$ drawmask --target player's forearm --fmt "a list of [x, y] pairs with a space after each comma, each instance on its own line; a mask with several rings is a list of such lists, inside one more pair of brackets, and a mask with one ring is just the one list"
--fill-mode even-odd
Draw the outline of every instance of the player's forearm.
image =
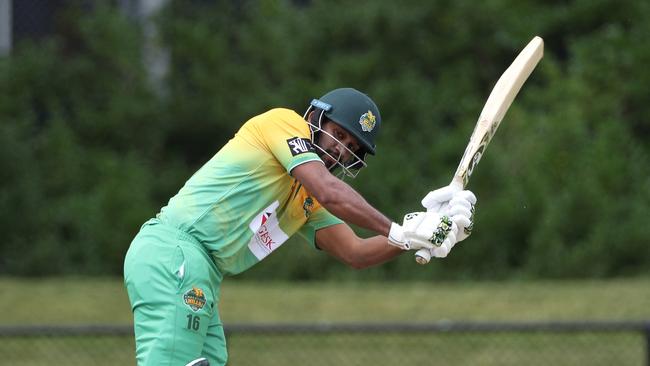
[[367, 203], [363, 197], [347, 184], [334, 176], [328, 171], [322, 163], [318, 162], [308, 162], [298, 166], [292, 170], [292, 173], [318, 201], [324, 207], [333, 214], [347, 222], [373, 231], [382, 235], [387, 236], [390, 230], [391, 220]]
[[378, 235], [370, 238], [361, 239], [361, 243], [357, 248], [355, 257], [356, 259], [352, 267], [360, 269], [365, 268], [384, 263], [403, 253], [403, 250], [388, 244], [385, 236]]
[[388, 235], [392, 221], [373, 207], [358, 193], [351, 187], [345, 183], [339, 181], [336, 188], [332, 190], [319, 201], [326, 209], [339, 218], [347, 222], [373, 231], [384, 236]]

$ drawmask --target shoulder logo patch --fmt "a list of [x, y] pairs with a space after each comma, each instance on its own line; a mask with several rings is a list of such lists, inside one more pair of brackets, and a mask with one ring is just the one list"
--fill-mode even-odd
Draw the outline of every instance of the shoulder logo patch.
[[195, 312], [203, 308], [206, 302], [206, 299], [203, 290], [197, 287], [194, 287], [183, 294], [183, 300], [186, 305], [191, 308]]
[[376, 122], [376, 118], [373, 113], [369, 110], [366, 112], [368, 113], [364, 113], [360, 118], [359, 122], [364, 132], [369, 132], [373, 130], [375, 126]]
[[288, 138], [287, 143], [293, 157], [294, 156], [309, 152], [315, 152], [314, 148], [310, 140], [305, 138], [296, 137], [289, 139]]

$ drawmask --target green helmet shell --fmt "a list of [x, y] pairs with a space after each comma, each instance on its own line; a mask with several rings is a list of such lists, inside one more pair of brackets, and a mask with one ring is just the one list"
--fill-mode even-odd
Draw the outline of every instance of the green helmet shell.
[[353, 88], [340, 88], [328, 92], [319, 99], [312, 100], [311, 105], [323, 110], [326, 117], [339, 125], [355, 137], [368, 153], [375, 155], [375, 139], [380, 128], [381, 122], [381, 116], [378, 108], [371, 98], [365, 94]]

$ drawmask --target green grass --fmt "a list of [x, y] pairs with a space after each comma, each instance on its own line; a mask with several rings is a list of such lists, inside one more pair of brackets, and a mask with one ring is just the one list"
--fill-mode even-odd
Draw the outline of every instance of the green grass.
[[120, 365], [129, 365], [134, 364], [134, 340], [130, 337], [109, 336], [95, 337], [82, 336], [84, 337], [24, 337], [0, 338], [0, 365], [42, 366], [61, 365], [71, 366], [76, 365], [92, 365], [97, 366]]
[[[429, 283], [289, 283], [226, 281], [222, 288], [221, 314], [226, 325], [235, 323], [432, 322], [444, 319], [472, 321], [650, 320], [650, 279], [624, 280], [543, 282]], [[228, 336], [229, 365], [392, 365], [400, 364], [421, 365], [643, 365], [645, 339], [639, 333], [621, 332], [594, 333], [500, 332], [496, 333], [408, 333], [266, 334], [234, 333]], [[0, 278], [0, 325], [75, 324], [131, 324], [128, 300], [120, 279], [59, 278], [41, 279]], [[129, 365], [134, 361], [133, 340], [129, 337], [104, 336], [100, 337], [67, 336], [63, 337], [0, 337], [0, 364], [41, 365], [59, 364], [74, 365]]]
[[334, 336], [328, 335], [268, 335], [264, 337], [245, 335], [231, 336], [229, 343], [231, 365], [421, 365], [450, 365], [459, 366], [488, 365], [511, 366], [556, 365], [560, 366], [577, 365], [603, 366], [642, 365], [644, 358], [644, 347], [643, 338], [634, 334], [555, 334], [551, 336], [545, 333], [499, 333], [490, 335], [480, 334], [346, 334]]
[[[522, 334], [510, 333], [500, 333], [487, 336], [483, 334], [340, 334], [336, 335], [274, 334], [259, 335], [237, 334], [229, 338], [230, 365], [238, 366], [245, 365], [371, 365], [447, 365], [462, 366], [484, 365], [517, 366], [551, 365], [564, 366], [574, 365], [607, 366], [642, 365], [644, 361], [644, 345], [642, 337], [631, 333], [583, 334], [576, 335], [533, 333]], [[63, 337], [59, 338], [25, 338], [3, 339], [0, 343], [0, 364], [28, 366], [71, 365], [125, 365], [134, 364], [133, 339], [122, 337]]]
[[65, 324], [128, 324], [132, 322], [129, 303], [121, 279], [50, 278], [35, 279], [0, 278], [0, 325]]
[[392, 321], [437, 321], [442, 319], [488, 321], [574, 320], [631, 320], [650, 319], [650, 280], [645, 279], [629, 280], [501, 283], [360, 283], [281, 284], [225, 283], [222, 291], [222, 315], [225, 322], [340, 322], [363, 321], [373, 322]]
[[[379, 283], [375, 282], [349, 283], [303, 283], [243, 282], [226, 279], [223, 285], [220, 308], [224, 323], [267, 322], [383, 322], [457, 320], [488, 321], [599, 320], [650, 320], [650, 279], [546, 282], [486, 283]], [[132, 322], [128, 300], [120, 279], [57, 278], [35, 279], [0, 278], [0, 325], [40, 324], [128, 324]]]

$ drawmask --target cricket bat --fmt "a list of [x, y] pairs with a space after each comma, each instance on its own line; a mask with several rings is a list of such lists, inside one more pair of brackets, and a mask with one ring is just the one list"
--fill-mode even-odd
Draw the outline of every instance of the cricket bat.
[[[467, 185], [470, 177], [510, 106], [524, 83], [543, 56], [543, 49], [544, 43], [542, 38], [535, 36], [519, 54], [498, 80], [491, 92], [482, 110], [477, 123], [451, 182], [451, 186], [461, 190]], [[420, 249], [416, 254], [416, 261], [420, 264], [427, 264], [432, 256], [428, 249]]]

